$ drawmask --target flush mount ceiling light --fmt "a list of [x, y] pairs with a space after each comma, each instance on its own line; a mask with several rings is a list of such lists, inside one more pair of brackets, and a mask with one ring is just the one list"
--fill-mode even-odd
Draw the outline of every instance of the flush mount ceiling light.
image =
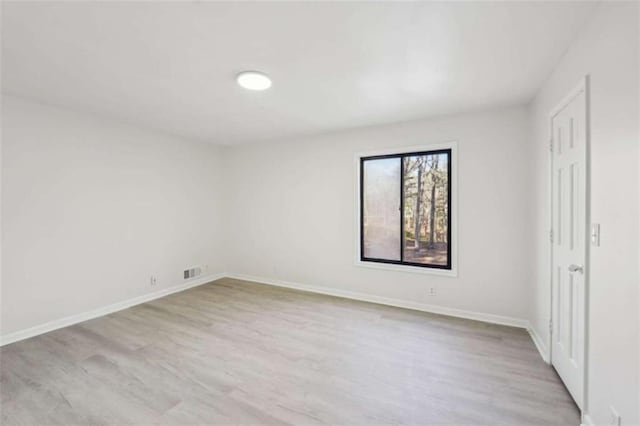
[[238, 74], [236, 78], [238, 84], [245, 89], [259, 91], [265, 90], [271, 87], [272, 83], [269, 77], [261, 72], [255, 71], [245, 71]]

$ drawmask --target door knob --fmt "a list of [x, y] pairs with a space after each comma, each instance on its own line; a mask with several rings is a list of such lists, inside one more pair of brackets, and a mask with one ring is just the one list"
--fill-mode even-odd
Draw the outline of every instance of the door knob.
[[573, 273], [574, 272], [578, 272], [583, 273], [583, 266], [581, 265], [572, 264], [568, 266], [568, 270]]

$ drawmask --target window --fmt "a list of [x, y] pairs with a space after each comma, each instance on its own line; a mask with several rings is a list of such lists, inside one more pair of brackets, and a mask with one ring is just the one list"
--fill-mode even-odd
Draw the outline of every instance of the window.
[[452, 148], [359, 157], [360, 234], [359, 249], [359, 261], [369, 262], [446, 270], [452, 270]]

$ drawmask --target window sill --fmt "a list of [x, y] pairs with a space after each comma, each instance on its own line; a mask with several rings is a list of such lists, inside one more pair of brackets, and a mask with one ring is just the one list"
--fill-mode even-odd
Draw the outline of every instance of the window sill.
[[406, 265], [401, 265], [385, 263], [356, 260], [354, 266], [376, 269], [391, 271], [429, 275], [441, 276], [454, 278], [458, 276], [456, 268], [449, 270], [435, 268], [421, 267]]

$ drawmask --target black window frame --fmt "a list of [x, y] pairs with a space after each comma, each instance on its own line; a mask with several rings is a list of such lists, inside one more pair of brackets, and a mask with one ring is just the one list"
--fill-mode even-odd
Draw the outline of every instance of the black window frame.
[[[359, 256], [361, 262], [368, 262], [397, 265], [452, 271], [452, 218], [453, 214], [452, 193], [452, 175], [453, 161], [452, 148], [445, 148], [423, 151], [408, 152], [360, 157], [359, 166], [359, 191], [360, 245]], [[404, 158], [414, 156], [440, 155], [446, 153], [448, 158], [447, 165], [447, 201], [448, 205], [447, 224], [447, 261], [446, 265], [438, 264], [430, 264], [414, 262], [409, 262], [404, 260], [404, 215], [405, 211], [404, 202]], [[388, 159], [391, 158], [400, 158], [400, 208], [400, 260], [395, 260], [364, 257], [364, 162], [373, 160]]]

